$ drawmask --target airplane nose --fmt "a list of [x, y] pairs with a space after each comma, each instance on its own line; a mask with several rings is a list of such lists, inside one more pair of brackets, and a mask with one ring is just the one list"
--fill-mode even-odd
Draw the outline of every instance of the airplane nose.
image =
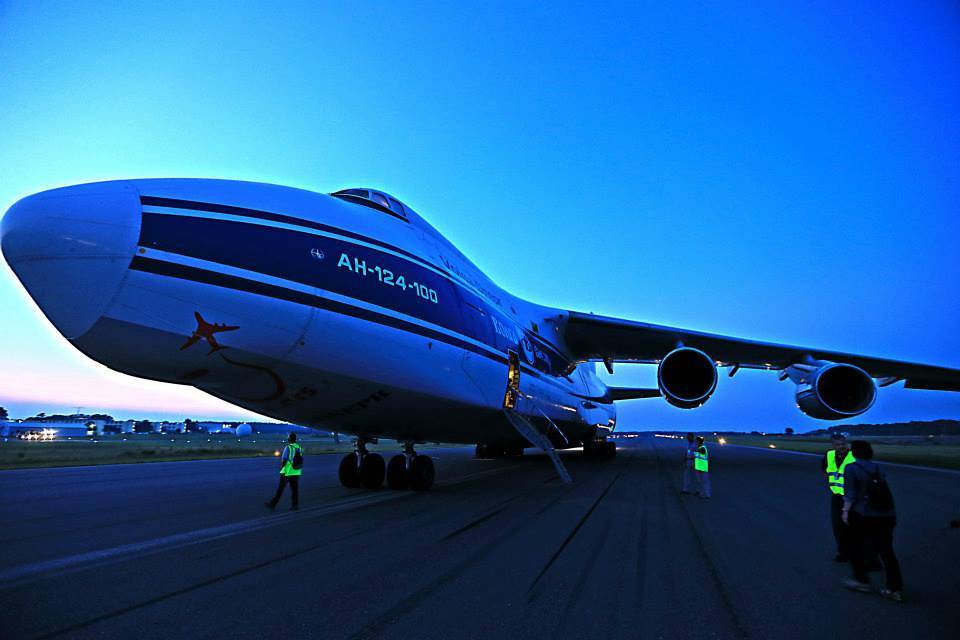
[[66, 338], [73, 339], [83, 335], [101, 317], [120, 288], [137, 245], [141, 213], [138, 193], [131, 184], [124, 182], [106, 182], [50, 190], [23, 198], [9, 209], [0, 222], [0, 247], [6, 260], [23, 285], [47, 317]]

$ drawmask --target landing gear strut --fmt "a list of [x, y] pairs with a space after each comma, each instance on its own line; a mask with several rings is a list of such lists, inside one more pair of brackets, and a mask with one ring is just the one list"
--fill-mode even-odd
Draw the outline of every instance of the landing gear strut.
[[383, 485], [385, 474], [385, 464], [383, 458], [380, 454], [368, 452], [366, 448], [367, 440], [357, 439], [355, 452], [346, 455], [341, 461], [339, 468], [339, 478], [342, 485], [351, 488], [363, 487], [369, 489], [377, 489]]

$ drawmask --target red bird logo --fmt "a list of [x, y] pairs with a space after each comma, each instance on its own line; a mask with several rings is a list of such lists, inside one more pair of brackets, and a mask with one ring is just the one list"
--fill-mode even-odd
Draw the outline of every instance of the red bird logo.
[[203, 319], [199, 312], [194, 313], [197, 323], [197, 327], [192, 334], [180, 348], [181, 352], [201, 340], [205, 340], [211, 347], [207, 355], [209, 355], [224, 348], [217, 341], [214, 335], [216, 333], [236, 330], [240, 326], [228, 326], [224, 324], [213, 323], [209, 323]]

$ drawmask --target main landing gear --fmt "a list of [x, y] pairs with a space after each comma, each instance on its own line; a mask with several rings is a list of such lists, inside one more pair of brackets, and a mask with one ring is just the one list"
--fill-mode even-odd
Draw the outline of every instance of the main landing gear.
[[599, 440], [585, 441], [583, 447], [585, 456], [589, 458], [602, 459], [611, 459], [615, 457], [617, 451], [615, 443], [605, 439]]
[[420, 491], [429, 489], [434, 482], [435, 470], [432, 459], [428, 456], [417, 454], [414, 450], [412, 443], [405, 443], [404, 453], [393, 456], [386, 466], [382, 456], [376, 453], [368, 452], [366, 448], [367, 441], [361, 439], [357, 441], [355, 452], [347, 455], [340, 461], [339, 478], [342, 485], [351, 488], [362, 487], [368, 489], [376, 489], [381, 487], [386, 478], [388, 488], [396, 490], [409, 489]]

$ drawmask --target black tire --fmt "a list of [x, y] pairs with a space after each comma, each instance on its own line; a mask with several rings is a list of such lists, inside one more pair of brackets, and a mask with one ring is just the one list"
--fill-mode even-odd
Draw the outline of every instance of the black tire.
[[617, 454], [617, 449], [615, 443], [611, 441], [604, 442], [604, 449], [605, 457], [609, 459], [615, 458]]
[[475, 457], [481, 459], [486, 459], [491, 457], [488, 450], [488, 446], [484, 444], [477, 444], [475, 451]]
[[362, 458], [359, 469], [359, 479], [362, 486], [367, 489], [379, 489], [383, 484], [385, 476], [385, 464], [382, 456], [375, 453], [370, 453]]
[[409, 484], [409, 478], [407, 470], [407, 465], [406, 456], [402, 454], [397, 454], [391, 458], [387, 466], [386, 475], [386, 482], [389, 489], [394, 490], [402, 490], [408, 488]]
[[349, 453], [341, 461], [339, 468], [339, 480], [344, 487], [355, 488], [360, 486], [358, 470], [357, 453]]
[[409, 480], [410, 488], [417, 491], [423, 491], [429, 489], [434, 482], [435, 474], [435, 470], [433, 462], [429, 456], [423, 455], [417, 455], [411, 460], [409, 470]]

